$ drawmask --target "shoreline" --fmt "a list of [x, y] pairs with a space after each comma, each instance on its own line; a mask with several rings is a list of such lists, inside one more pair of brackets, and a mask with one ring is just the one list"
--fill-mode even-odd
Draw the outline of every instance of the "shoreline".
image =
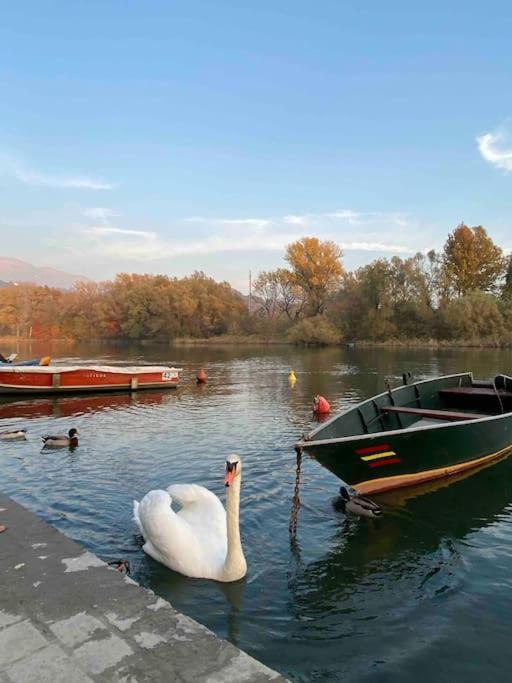
[[504, 350], [512, 348], [512, 340], [505, 342], [493, 339], [438, 340], [434, 339], [391, 339], [384, 341], [359, 340], [355, 341], [344, 341], [328, 344], [306, 343], [297, 343], [284, 338], [266, 338], [248, 335], [242, 336], [221, 335], [217, 337], [199, 338], [186, 337], [171, 339], [141, 339], [137, 340], [106, 338], [89, 339], [85, 341], [76, 339], [62, 338], [39, 339], [27, 338], [0, 337], [0, 344], [15, 346], [20, 344], [27, 345], [41, 345], [56, 343], [72, 346], [77, 343], [104, 344], [109, 344], [122, 347], [135, 344], [146, 345], [158, 345], [175, 347], [228, 346], [291, 346], [301, 348], [320, 348], [347, 347], [353, 349], [361, 348], [368, 349], [396, 349], [400, 348], [437, 349], [487, 349]]

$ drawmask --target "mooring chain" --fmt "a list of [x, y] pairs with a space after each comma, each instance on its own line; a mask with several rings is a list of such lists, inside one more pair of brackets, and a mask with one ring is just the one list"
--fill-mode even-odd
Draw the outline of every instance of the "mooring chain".
[[293, 538], [296, 536], [297, 523], [300, 504], [300, 477], [301, 473], [302, 451], [302, 447], [296, 447], [296, 473], [294, 493], [292, 501], [292, 507], [289, 525], [289, 531]]

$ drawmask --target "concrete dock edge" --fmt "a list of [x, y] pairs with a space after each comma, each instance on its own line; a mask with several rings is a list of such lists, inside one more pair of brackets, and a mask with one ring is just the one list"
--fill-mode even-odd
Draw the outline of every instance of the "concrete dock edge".
[[0, 682], [24, 683], [105, 681], [132, 683], [148, 681], [172, 681], [187, 683], [205, 683], [284, 682], [284, 678], [195, 621], [176, 611], [171, 604], [118, 572], [5, 495], [0, 494], [0, 523], [8, 527], [6, 532], [0, 534]]

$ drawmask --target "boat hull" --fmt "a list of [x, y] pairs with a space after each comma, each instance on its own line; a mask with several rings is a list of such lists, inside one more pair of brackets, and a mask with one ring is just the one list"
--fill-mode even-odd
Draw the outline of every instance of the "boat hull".
[[54, 367], [24, 369], [17, 366], [13, 368], [0, 368], [0, 395], [24, 395], [57, 394], [106, 391], [133, 391], [149, 389], [171, 389], [177, 387], [179, 380], [179, 370], [174, 368], [157, 367], [139, 368], [118, 368], [105, 366], [97, 367]]
[[[512, 411], [501, 414], [464, 415], [469, 419], [462, 420], [463, 414], [441, 410], [438, 397], [450, 385], [458, 387], [472, 384], [470, 372], [457, 376], [450, 376], [399, 388], [368, 400], [333, 418], [326, 426], [317, 428], [305, 439], [297, 444], [327, 469], [362, 494], [376, 493], [449, 476], [491, 463], [512, 451]], [[439, 416], [445, 414], [449, 418], [445, 421], [424, 420], [427, 424], [414, 424], [411, 407], [421, 404], [424, 412]], [[401, 416], [386, 414], [386, 408], [391, 405], [393, 410], [398, 406], [408, 406]], [[350, 432], [359, 421], [368, 433], [356, 434]]]
[[501, 457], [512, 449], [512, 415], [505, 415], [473, 423], [455, 423], [432, 428], [412, 429], [406, 432], [385, 433], [368, 438], [364, 437], [337, 444], [327, 444], [317, 447], [304, 444], [305, 450], [328, 470], [363, 494], [372, 494], [455, 474]]

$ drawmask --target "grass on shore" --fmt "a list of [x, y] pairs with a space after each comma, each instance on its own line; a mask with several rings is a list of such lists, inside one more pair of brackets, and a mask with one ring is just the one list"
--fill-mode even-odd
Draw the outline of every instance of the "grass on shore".
[[[476, 339], [442, 340], [422, 338], [412, 338], [408, 339], [390, 339], [383, 341], [359, 340], [354, 342], [348, 341], [327, 344], [323, 346], [354, 346], [358, 348], [429, 348], [433, 349], [446, 348], [466, 348], [497, 349], [512, 348], [512, 339]], [[98, 343], [106, 342], [119, 344], [142, 343], [169, 344], [175, 346], [223, 346], [227, 345], [262, 346], [319, 346], [315, 344], [307, 344], [297, 343], [286, 338], [271, 338], [258, 335], [220, 335], [215, 337], [201, 338], [185, 337], [166, 340], [160, 339], [125, 340], [117, 339], [91, 339], [87, 341]], [[0, 337], [0, 343], [8, 348], [20, 343], [31, 343], [40, 345], [47, 343], [67, 343], [72, 344], [79, 340], [67, 338], [37, 339], [31, 338], [18, 338], [10, 336]]]

